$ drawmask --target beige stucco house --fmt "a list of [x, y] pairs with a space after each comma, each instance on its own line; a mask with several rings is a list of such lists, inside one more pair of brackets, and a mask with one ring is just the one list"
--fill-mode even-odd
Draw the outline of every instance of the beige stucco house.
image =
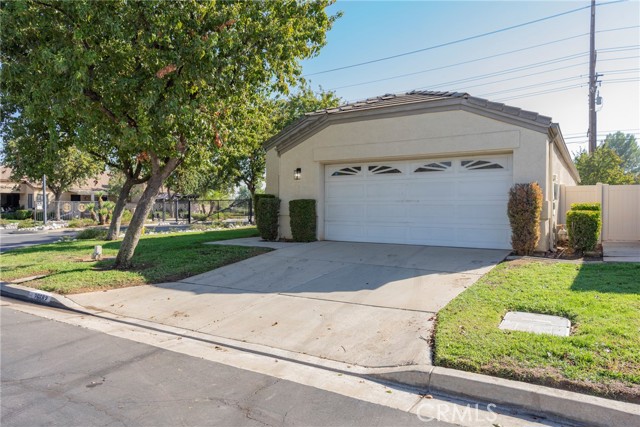
[[509, 187], [516, 183], [538, 182], [544, 193], [539, 250], [546, 250], [553, 246], [553, 233], [558, 217], [559, 184], [575, 185], [580, 178], [572, 162], [558, 125], [546, 116], [471, 96], [465, 93], [415, 91], [406, 94], [386, 95], [307, 114], [265, 143], [267, 172], [265, 192], [277, 195], [282, 201], [280, 213], [280, 235], [285, 238], [291, 238], [287, 203], [292, 199], [309, 198], [317, 200], [318, 225], [317, 236], [322, 240], [372, 242], [510, 249], [510, 227], [506, 212]]
[[[42, 197], [42, 186], [41, 182], [32, 182], [26, 179], [18, 181], [12, 180], [11, 175], [11, 169], [0, 165], [0, 206], [6, 210], [11, 210], [21, 208], [28, 209], [32, 209], [36, 207], [37, 200]], [[82, 201], [92, 201], [97, 200], [98, 195], [104, 195], [109, 187], [109, 181], [110, 177], [107, 173], [103, 173], [95, 178], [89, 179], [80, 185], [75, 185], [67, 191], [62, 194], [61, 202]], [[51, 202], [55, 199], [52, 193], [47, 189], [47, 200]]]

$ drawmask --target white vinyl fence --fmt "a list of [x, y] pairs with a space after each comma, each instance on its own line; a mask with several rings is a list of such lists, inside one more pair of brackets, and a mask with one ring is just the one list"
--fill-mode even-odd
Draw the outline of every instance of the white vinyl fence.
[[606, 241], [640, 241], [640, 185], [616, 185], [598, 184], [586, 186], [561, 186], [560, 205], [558, 223], [562, 224], [566, 223], [566, 213], [570, 208], [572, 203], [601, 203], [602, 209], [602, 229], [601, 240]]

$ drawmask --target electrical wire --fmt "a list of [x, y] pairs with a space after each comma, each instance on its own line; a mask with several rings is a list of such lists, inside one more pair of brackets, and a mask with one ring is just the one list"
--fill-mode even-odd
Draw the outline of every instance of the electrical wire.
[[[479, 34], [448, 42], [394, 55], [375, 59], [354, 64], [334, 68], [307, 74], [303, 77], [308, 77], [312, 76], [361, 66], [384, 61], [418, 53], [469, 41], [515, 29], [541, 22], [570, 14], [590, 8], [592, 6], [589, 5], [559, 13], [534, 20], [510, 26], [484, 33]], [[597, 4], [598, 7], [627, 1], [625, 0], [615, 0], [604, 3]]]

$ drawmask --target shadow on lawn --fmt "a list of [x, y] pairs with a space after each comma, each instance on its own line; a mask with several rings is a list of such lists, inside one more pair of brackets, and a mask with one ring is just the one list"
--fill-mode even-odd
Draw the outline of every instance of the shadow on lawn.
[[617, 293], [624, 294], [640, 294], [640, 263], [598, 263], [596, 264], [585, 264], [581, 265], [579, 272], [571, 287], [573, 291], [588, 292]]

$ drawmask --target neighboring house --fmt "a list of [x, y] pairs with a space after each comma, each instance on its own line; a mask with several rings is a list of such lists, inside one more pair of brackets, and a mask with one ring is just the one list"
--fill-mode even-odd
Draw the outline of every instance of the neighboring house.
[[[28, 209], [35, 209], [38, 198], [42, 196], [42, 182], [31, 182], [27, 179], [23, 179], [18, 182], [11, 179], [11, 169], [0, 165], [0, 187], [1, 197], [0, 206], [5, 210], [13, 210], [21, 208]], [[73, 186], [69, 191], [63, 193], [61, 200], [65, 202], [72, 201], [92, 201], [97, 200], [99, 193], [106, 194], [109, 182], [109, 175], [104, 173], [94, 179], [89, 179], [82, 185]], [[54, 199], [53, 193], [47, 189], [47, 198], [51, 203]]]
[[580, 179], [573, 164], [558, 125], [540, 114], [473, 97], [465, 93], [415, 91], [404, 94], [381, 96], [307, 114], [265, 143], [267, 172], [265, 192], [277, 195], [282, 201], [280, 213], [280, 235], [290, 239], [288, 201], [295, 199], [311, 198], [317, 200], [318, 238], [324, 240], [393, 243], [510, 249], [510, 227], [507, 215], [508, 190], [515, 183], [538, 182], [544, 193], [539, 250], [550, 249], [557, 220], [559, 184], [575, 185]]

